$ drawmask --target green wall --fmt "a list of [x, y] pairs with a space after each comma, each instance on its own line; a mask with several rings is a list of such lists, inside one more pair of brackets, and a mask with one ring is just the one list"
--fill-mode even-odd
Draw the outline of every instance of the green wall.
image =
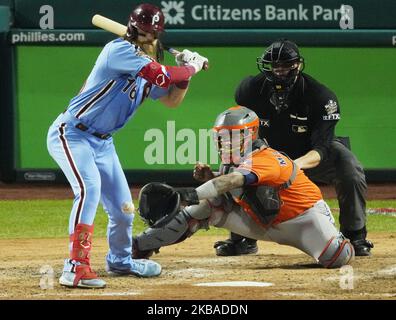
[[[396, 168], [396, 148], [393, 140], [396, 136], [396, 128], [393, 117], [396, 106], [396, 74], [392, 66], [396, 56], [396, 52], [391, 48], [301, 48], [301, 52], [306, 61], [306, 72], [312, 75], [335, 91], [341, 104], [342, 118], [337, 127], [337, 134], [351, 136], [352, 148], [366, 169], [383, 168]], [[90, 71], [101, 48], [91, 47], [48, 47], [18, 46], [17, 51], [17, 133], [19, 142], [17, 146], [17, 168], [57, 168], [46, 149], [46, 136], [49, 125], [67, 105], [69, 100], [77, 93]], [[192, 48], [209, 57], [211, 66], [207, 72], [202, 72], [193, 78], [189, 92], [182, 105], [176, 109], [168, 109], [158, 102], [146, 101], [126, 127], [114, 136], [121, 161], [125, 169], [190, 169], [192, 165], [176, 165], [168, 164], [147, 166], [144, 160], [144, 151], [151, 142], [143, 141], [144, 133], [151, 128], [159, 128], [165, 131], [168, 120], [176, 120], [176, 130], [191, 128], [196, 131], [209, 128], [218, 113], [235, 104], [233, 97], [236, 86], [244, 76], [256, 73], [255, 59], [263, 52], [261, 47], [242, 48], [238, 47]], [[173, 63], [172, 58], [168, 58], [167, 63]]]

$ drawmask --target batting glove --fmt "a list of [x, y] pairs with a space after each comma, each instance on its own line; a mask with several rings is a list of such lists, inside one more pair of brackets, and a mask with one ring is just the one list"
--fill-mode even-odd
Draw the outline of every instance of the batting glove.
[[204, 64], [208, 62], [208, 60], [207, 58], [202, 56], [195, 52], [194, 52], [191, 58], [187, 63], [189, 65], [193, 66], [196, 72], [197, 73], [203, 69]]
[[202, 69], [205, 62], [209, 62], [207, 58], [200, 55], [196, 52], [193, 52], [185, 48], [182, 52], [177, 55], [176, 54], [175, 60], [178, 66], [189, 65], [193, 66], [197, 74], [201, 69]]
[[184, 50], [175, 56], [175, 60], [178, 66], [182, 66], [187, 64], [191, 59], [194, 53], [187, 49], [184, 49]]

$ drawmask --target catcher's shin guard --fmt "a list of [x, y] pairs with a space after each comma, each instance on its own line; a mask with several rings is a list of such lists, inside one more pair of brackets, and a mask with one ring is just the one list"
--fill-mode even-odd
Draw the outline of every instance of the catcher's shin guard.
[[200, 229], [208, 229], [208, 219], [198, 220], [191, 217], [187, 210], [183, 209], [170, 221], [164, 226], [160, 228], [149, 228], [134, 238], [133, 243], [133, 258], [149, 258], [154, 252], [158, 252], [160, 247], [166, 246], [178, 243], [183, 241]]
[[149, 257], [152, 253], [152, 251], [158, 251], [159, 247], [170, 245], [182, 241], [181, 238], [185, 239], [189, 229], [189, 223], [188, 223], [191, 219], [183, 209], [170, 221], [164, 226], [160, 228], [149, 228], [140, 234], [135, 237], [133, 243], [133, 257], [136, 258]]
[[320, 264], [327, 268], [338, 268], [348, 264], [354, 257], [354, 249], [352, 245], [348, 239], [346, 239], [341, 233], [336, 237], [332, 237], [329, 241], [320, 255], [318, 259]]
[[60, 279], [62, 285], [74, 287], [83, 287], [100, 288], [105, 286], [105, 282], [99, 279], [95, 272], [92, 271], [90, 265], [90, 253], [92, 245], [92, 236], [94, 227], [93, 225], [77, 224], [73, 233], [70, 237], [71, 245], [70, 260], [66, 261], [63, 273]]
[[217, 225], [222, 219], [224, 211], [222, 200], [219, 203], [219, 207], [214, 206], [213, 202], [205, 201], [201, 201], [199, 205], [195, 205], [189, 206], [180, 211], [169, 221], [167, 221], [165, 225], [157, 228], [153, 227], [149, 228], [137, 236], [133, 240], [133, 258], [149, 258], [153, 253], [158, 251], [160, 247], [175, 244], [183, 241], [200, 229], [209, 229], [209, 225]]

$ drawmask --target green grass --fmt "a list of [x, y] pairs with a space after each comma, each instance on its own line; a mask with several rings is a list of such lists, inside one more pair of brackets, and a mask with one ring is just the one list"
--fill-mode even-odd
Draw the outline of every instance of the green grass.
[[[32, 200], [30, 201], [0, 201], [0, 239], [27, 238], [47, 238], [66, 237], [68, 234], [68, 223], [72, 200]], [[386, 216], [369, 215], [367, 224], [369, 232], [396, 232], [396, 217]], [[95, 219], [95, 237], [103, 237], [106, 235], [107, 215], [100, 206]], [[376, 208], [381, 207], [396, 208], [396, 200], [389, 200], [385, 201], [369, 201], [366, 208]], [[212, 228], [208, 231], [199, 231], [199, 234], [224, 236], [229, 233], [223, 229]], [[141, 232], [145, 227], [138, 215], [135, 215], [134, 228], [135, 233]], [[337, 208], [338, 206], [336, 199], [327, 201], [331, 208]], [[335, 218], [338, 226], [338, 214], [334, 213]]]

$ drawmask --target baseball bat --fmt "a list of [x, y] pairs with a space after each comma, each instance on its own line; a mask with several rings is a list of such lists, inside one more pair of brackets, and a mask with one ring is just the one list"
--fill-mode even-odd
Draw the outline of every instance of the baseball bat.
[[127, 31], [127, 27], [124, 25], [110, 19], [98, 14], [97, 14], [93, 16], [92, 20], [92, 24], [102, 29], [117, 35], [121, 37], [125, 36], [125, 35]]
[[[127, 27], [126, 26], [115, 21], [98, 14], [95, 14], [92, 19], [92, 24], [102, 29], [117, 35], [121, 37], [125, 36], [125, 35], [127, 31]], [[179, 51], [173, 48], [164, 46], [166, 47], [163, 48], [168, 52], [174, 56], [175, 56], [180, 53]], [[207, 62], [205, 62], [202, 69], [207, 70], [209, 66]]]

